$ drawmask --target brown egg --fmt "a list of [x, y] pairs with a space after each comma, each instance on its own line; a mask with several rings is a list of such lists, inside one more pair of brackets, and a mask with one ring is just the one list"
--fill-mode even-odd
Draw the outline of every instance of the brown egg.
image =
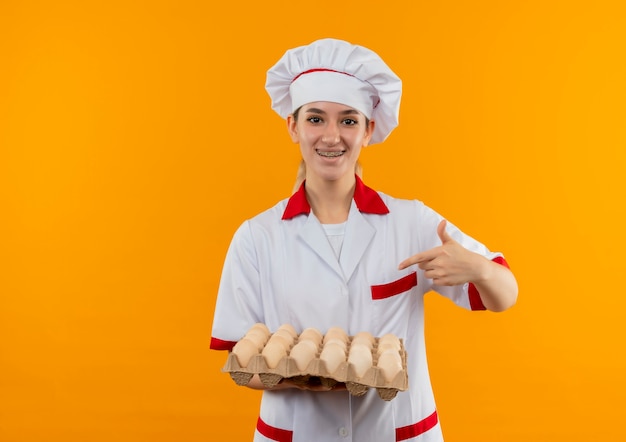
[[373, 335], [370, 332], [366, 331], [362, 331], [357, 333], [354, 335], [354, 338], [359, 338], [363, 337], [368, 339], [373, 342], [375, 339]]
[[378, 368], [382, 371], [383, 376], [387, 382], [392, 381], [398, 373], [402, 371], [402, 363], [400, 355], [398, 352], [392, 350], [388, 350], [379, 355], [377, 364]]
[[264, 334], [262, 330], [256, 329], [252, 329], [248, 331], [244, 337], [246, 339], [248, 339], [256, 343], [258, 348], [260, 349], [264, 346], [268, 339], [268, 336]]
[[268, 336], [270, 335], [270, 331], [268, 327], [265, 324], [261, 323], [256, 323], [250, 328], [250, 332], [252, 330], [257, 330], [261, 331], [264, 335]]
[[384, 335], [379, 338], [379, 343], [383, 342], [386, 343], [393, 343], [397, 345], [399, 349], [400, 347], [400, 340], [397, 336], [390, 333]]
[[361, 345], [366, 347], [370, 349], [371, 350], [374, 346], [375, 341], [369, 339], [368, 337], [364, 336], [354, 336], [351, 342], [351, 346], [357, 345]]
[[375, 339], [373, 335], [369, 332], [365, 331], [361, 331], [354, 335], [352, 340], [352, 344], [356, 343], [354, 342], [361, 343], [369, 343], [369, 348], [373, 348], [375, 341]]
[[327, 340], [334, 339], [338, 339], [343, 341], [346, 343], [348, 342], [349, 338], [347, 334], [342, 328], [338, 327], [330, 327], [324, 336], [323, 340], [324, 344]]
[[323, 344], [323, 348], [330, 344], [333, 344], [338, 345], [343, 349], [344, 353], [347, 351], [347, 346], [346, 342], [338, 338], [333, 338], [329, 339], [325, 339]]
[[277, 331], [285, 331], [289, 333], [294, 340], [298, 335], [298, 334], [295, 328], [290, 324], [287, 324], [287, 323], [280, 326]]
[[320, 360], [324, 361], [327, 369], [330, 374], [334, 373], [338, 368], [340, 364], [346, 361], [346, 356], [345, 347], [336, 342], [329, 342], [325, 343], [320, 356]]
[[232, 352], [235, 356], [241, 368], [242, 367], [247, 367], [251, 358], [259, 353], [259, 349], [256, 344], [256, 343], [246, 338], [243, 338], [234, 345]]
[[266, 345], [273, 344], [277, 344], [282, 345], [286, 352], [289, 350], [293, 344], [293, 338], [285, 332], [281, 333], [278, 331], [271, 335]]
[[320, 331], [315, 328], [306, 328], [300, 333], [299, 338], [298, 336], [299, 341], [308, 340], [312, 341], [318, 346], [321, 344], [323, 337]]
[[316, 356], [318, 347], [310, 340], [301, 340], [292, 348], [289, 355], [293, 358], [297, 366], [300, 371], [304, 371], [310, 363]]
[[280, 328], [273, 333], [273, 335], [278, 335], [283, 336], [288, 339], [292, 342], [297, 338], [297, 333], [295, 336], [292, 332], [285, 328]]
[[363, 376], [370, 367], [371, 369], [373, 359], [371, 349], [365, 345], [358, 344], [356, 345], [353, 344], [350, 349], [348, 356], [348, 362], [353, 365], [356, 374], [359, 378]]
[[262, 354], [269, 368], [276, 368], [282, 358], [286, 357], [287, 351], [282, 343], [276, 342], [268, 342], [261, 354]]
[[391, 350], [399, 353], [400, 349], [401, 349], [399, 341], [396, 343], [397, 342], [385, 341], [379, 341], [377, 349], [377, 354], [381, 355], [384, 351]]
[[399, 341], [399, 338], [395, 335], [391, 333], [387, 333], [383, 335], [378, 339], [385, 341], [383, 340], [388, 340]]

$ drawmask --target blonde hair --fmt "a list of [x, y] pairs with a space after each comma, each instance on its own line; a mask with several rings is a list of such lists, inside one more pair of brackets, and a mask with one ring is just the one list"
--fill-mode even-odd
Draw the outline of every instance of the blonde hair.
[[[294, 193], [299, 189], [306, 177], [306, 165], [304, 161], [305, 160], [301, 160], [298, 169], [295, 183], [293, 188], [292, 193]], [[362, 178], [363, 171], [360, 162], [355, 163], [355, 174]]]

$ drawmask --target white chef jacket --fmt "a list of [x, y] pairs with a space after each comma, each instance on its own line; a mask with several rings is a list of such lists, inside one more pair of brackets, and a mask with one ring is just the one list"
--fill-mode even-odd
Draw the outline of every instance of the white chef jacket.
[[[443, 287], [435, 286], [416, 265], [403, 270], [396, 269], [399, 263], [412, 255], [442, 245], [436, 230], [442, 217], [419, 201], [397, 199], [368, 188], [358, 177], [347, 222], [341, 255], [338, 260], [319, 221], [309, 208], [303, 185], [294, 195], [242, 224], [234, 235], [226, 257], [218, 293], [212, 332], [211, 349], [228, 350], [257, 322], [265, 323], [272, 332], [285, 323], [292, 324], [298, 332], [312, 326], [323, 333], [333, 326], [340, 326], [350, 335], [366, 330], [376, 337], [391, 333], [403, 339], [406, 351], [409, 388], [390, 401], [381, 400], [374, 388], [359, 398], [345, 391], [315, 392], [296, 390], [264, 391], [254, 441], [291, 441], [295, 442], [326, 441], [380, 442], [408, 440], [423, 442], [439, 442], [443, 440], [430, 381], [425, 352], [423, 313], [423, 295], [433, 290], [447, 297], [459, 306], [474, 310], [485, 309], [473, 284]], [[447, 232], [465, 248], [505, 265], [501, 254], [492, 252], [448, 222]]]

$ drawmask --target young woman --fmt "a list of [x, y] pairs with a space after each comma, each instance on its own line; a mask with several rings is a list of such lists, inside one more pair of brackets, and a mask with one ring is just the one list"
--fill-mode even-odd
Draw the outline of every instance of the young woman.
[[[397, 199], [367, 187], [356, 172], [361, 149], [369, 144], [382, 142], [396, 126], [402, 82], [376, 54], [368, 49], [339, 40], [323, 39], [288, 51], [268, 72], [266, 87], [277, 112], [286, 119], [289, 135], [300, 147], [303, 160], [303, 182], [289, 198], [242, 224], [235, 234], [225, 260], [214, 317], [211, 348], [229, 351], [254, 323], [265, 323], [272, 332], [287, 322], [299, 332], [310, 326], [324, 332], [335, 325], [352, 335], [365, 330], [375, 336], [391, 333], [402, 339], [406, 348], [409, 391], [401, 392], [391, 401], [383, 401], [372, 388], [363, 396], [353, 396], [344, 388], [305, 387], [285, 381], [264, 392], [254, 441], [367, 441], [378, 442], [408, 440], [427, 442], [443, 440], [429, 378], [424, 344], [423, 295], [433, 289], [466, 309], [502, 311], [516, 303], [518, 285], [500, 253], [492, 252], [419, 201]], [[265, 389], [258, 378], [252, 378], [250, 388]]]

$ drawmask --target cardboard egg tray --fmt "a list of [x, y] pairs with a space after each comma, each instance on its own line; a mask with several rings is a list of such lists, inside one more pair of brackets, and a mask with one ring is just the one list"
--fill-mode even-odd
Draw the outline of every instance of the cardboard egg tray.
[[[257, 373], [263, 385], [270, 388], [276, 385], [284, 379], [288, 379], [292, 382], [304, 385], [322, 385], [328, 387], [332, 387], [338, 383], [345, 383], [347, 389], [352, 395], [359, 396], [363, 395], [371, 388], [375, 388], [380, 398], [387, 401], [392, 400], [398, 392], [408, 390], [408, 377], [406, 367], [406, 353], [402, 339], [400, 339], [400, 355], [402, 363], [402, 370], [390, 381], [386, 381], [380, 368], [376, 366], [378, 357], [376, 352], [379, 338], [375, 338], [372, 353], [373, 364], [360, 378], [356, 375], [353, 365], [347, 361], [342, 362], [333, 373], [329, 373], [323, 360], [319, 359], [322, 344], [318, 350], [317, 355], [308, 365], [305, 370], [300, 370], [297, 366], [294, 359], [289, 356], [283, 357], [275, 368], [268, 367], [263, 355], [259, 353], [252, 357], [246, 367], [241, 367], [235, 354], [231, 352], [222, 371], [228, 373], [237, 385], [246, 386]], [[350, 348], [348, 343], [347, 355]], [[353, 338], [349, 337], [349, 344]]]

